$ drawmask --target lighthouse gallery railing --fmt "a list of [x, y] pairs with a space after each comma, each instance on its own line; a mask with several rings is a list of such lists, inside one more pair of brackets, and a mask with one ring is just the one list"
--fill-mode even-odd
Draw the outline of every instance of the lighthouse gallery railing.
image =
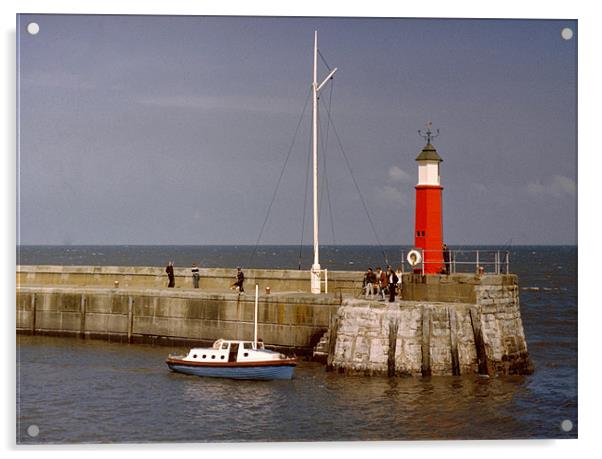
[[[495, 250], [448, 250], [449, 258], [446, 262], [443, 250], [419, 250], [422, 254], [422, 262], [413, 268], [407, 263], [405, 251], [401, 251], [401, 255], [402, 265], [404, 269], [409, 266], [410, 271], [418, 269], [424, 274], [425, 270], [425, 265], [432, 264], [443, 265], [446, 274], [463, 273], [488, 274], [510, 274], [509, 266], [510, 260], [509, 251]], [[425, 261], [424, 253], [438, 253], [445, 261]]]

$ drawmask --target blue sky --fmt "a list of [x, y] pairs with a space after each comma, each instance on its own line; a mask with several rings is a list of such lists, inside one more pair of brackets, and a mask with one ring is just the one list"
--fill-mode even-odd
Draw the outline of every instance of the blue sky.
[[[321, 52], [331, 67], [339, 67], [333, 85], [322, 90], [322, 108], [332, 99], [332, 117], [382, 244], [412, 244], [414, 219], [414, 188], [417, 178], [416, 157], [424, 143], [417, 133], [429, 119], [441, 133], [434, 143], [444, 161], [442, 165], [444, 236], [448, 244], [576, 244], [577, 172], [576, 131], [577, 23], [571, 20], [498, 20], [279, 18], [22, 15], [18, 23], [19, 141], [19, 243], [30, 244], [255, 244], [308, 92], [311, 79], [313, 31], [318, 29]], [[364, 244], [377, 243], [331, 128], [323, 152], [332, 218], [326, 194], [321, 200], [321, 239], [322, 243]], [[301, 237], [310, 119], [307, 109], [261, 242], [298, 244]], [[41, 25], [38, 35], [29, 35], [24, 28], [33, 20]], [[567, 26], [575, 32], [572, 40], [564, 40], [559, 32]], [[303, 240], [311, 237], [308, 217]]]

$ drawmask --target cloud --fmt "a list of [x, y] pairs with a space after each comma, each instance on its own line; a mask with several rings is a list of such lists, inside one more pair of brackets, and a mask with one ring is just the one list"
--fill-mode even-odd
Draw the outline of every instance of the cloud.
[[377, 188], [376, 192], [377, 196], [377, 202], [382, 203], [387, 205], [392, 203], [404, 206], [409, 202], [408, 196], [404, 193], [393, 186], [386, 185], [381, 187]]
[[577, 188], [574, 179], [560, 175], [555, 175], [540, 181], [532, 182], [527, 185], [527, 192], [533, 196], [549, 196], [557, 198], [568, 196], [575, 196]]
[[[393, 185], [383, 185], [375, 189], [376, 201], [379, 205], [384, 206], [396, 205], [399, 207], [405, 207], [410, 204], [410, 199], [408, 195]], [[394, 184], [402, 184], [401, 188], [408, 188], [404, 185], [412, 182], [413, 178], [407, 173], [399, 167], [394, 165], [387, 170], [387, 180]]]
[[391, 166], [388, 171], [387, 175], [389, 180], [394, 182], [407, 183], [412, 183], [412, 177], [407, 173], [397, 166]]

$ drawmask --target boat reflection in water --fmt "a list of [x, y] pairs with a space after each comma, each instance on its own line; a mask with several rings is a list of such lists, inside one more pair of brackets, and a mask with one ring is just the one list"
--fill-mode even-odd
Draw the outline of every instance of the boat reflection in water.
[[288, 357], [281, 353], [265, 349], [262, 341], [243, 341], [218, 339], [211, 348], [192, 348], [186, 356], [169, 355], [165, 362], [172, 371], [191, 375], [236, 379], [259, 380], [292, 379], [297, 362], [296, 358]]

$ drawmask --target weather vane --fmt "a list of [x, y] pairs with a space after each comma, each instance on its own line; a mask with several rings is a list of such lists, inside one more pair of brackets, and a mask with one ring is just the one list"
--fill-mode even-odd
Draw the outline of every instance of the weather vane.
[[431, 130], [432, 126], [432, 122], [430, 121], [426, 123], [426, 128], [427, 126], [426, 132], [421, 131], [423, 130], [418, 130], [419, 135], [429, 144], [431, 143], [431, 139], [433, 139], [439, 135], [439, 129], [437, 129], [435, 135]]

